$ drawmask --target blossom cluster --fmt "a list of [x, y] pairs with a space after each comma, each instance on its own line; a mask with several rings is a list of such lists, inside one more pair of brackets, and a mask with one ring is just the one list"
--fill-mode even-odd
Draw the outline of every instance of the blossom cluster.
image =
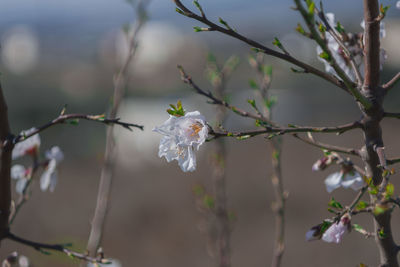
[[[38, 161], [40, 144], [41, 144], [39, 133], [32, 136], [16, 144], [12, 152], [12, 157], [14, 160], [27, 155], [32, 157], [34, 161], [33, 167], [26, 168], [20, 164], [13, 165], [11, 169], [11, 176], [16, 182], [16, 192], [22, 195], [26, 189], [28, 183], [32, 178], [33, 170], [40, 166], [44, 168], [40, 179], [40, 187], [42, 191], [47, 191], [48, 189], [52, 192], [54, 191], [58, 179], [57, 170], [57, 165], [64, 159], [64, 154], [58, 146], [54, 146], [45, 152], [45, 160], [41, 162]], [[21, 133], [22, 136], [26, 136], [36, 130], [33, 128], [29, 130]]]

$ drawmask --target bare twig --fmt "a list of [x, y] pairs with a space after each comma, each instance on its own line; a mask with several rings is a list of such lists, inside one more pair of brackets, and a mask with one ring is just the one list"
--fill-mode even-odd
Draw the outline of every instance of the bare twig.
[[296, 134], [293, 134], [294, 137], [306, 143], [322, 149], [325, 149], [329, 151], [337, 152], [351, 155], [360, 156], [359, 151], [356, 149], [352, 148], [348, 148], [337, 146], [332, 145], [319, 142], [308, 138], [304, 138]]
[[88, 255], [74, 251], [71, 250], [66, 247], [66, 245], [60, 244], [49, 244], [41, 243], [25, 239], [17, 236], [9, 232], [6, 236], [6, 238], [27, 246], [29, 246], [41, 252], [46, 253], [47, 250], [57, 251], [65, 254], [68, 256], [89, 262], [96, 263], [101, 263], [105, 264], [110, 263], [110, 260], [104, 258], [98, 257], [97, 258], [88, 256]]
[[393, 78], [382, 86], [385, 90], [385, 92], [387, 92], [391, 89], [396, 85], [399, 80], [400, 82], [400, 72], [398, 72]]
[[395, 118], [400, 119], [400, 113], [394, 113], [386, 112], [382, 115], [385, 117], [391, 118]]
[[22, 133], [12, 139], [13, 145], [24, 140], [49, 128], [58, 124], [62, 124], [67, 122], [71, 122], [76, 123], [78, 119], [87, 120], [102, 123], [108, 125], [118, 125], [131, 131], [133, 127], [143, 130], [143, 126], [135, 124], [120, 121], [120, 118], [104, 118], [104, 115], [98, 115], [76, 114], [61, 114], [56, 118], [49, 122], [41, 126], [35, 128], [27, 134]]
[[[111, 188], [116, 155], [113, 127], [107, 128], [106, 147], [104, 157], [104, 161], [100, 179], [99, 187], [95, 211], [91, 227], [87, 248], [88, 253], [93, 256], [95, 255], [102, 239], [103, 230], [108, 209], [108, 204]], [[109, 117], [114, 120], [124, 94], [124, 90], [127, 82], [127, 70], [137, 50], [137, 35], [144, 24], [146, 20], [146, 12], [145, 8], [149, 1], [147, 0], [143, 0], [137, 2], [135, 9], [138, 16], [132, 35], [129, 40], [129, 53], [121, 68], [114, 78], [114, 91], [113, 103]]]
[[209, 31], [217, 31], [225, 34], [242, 41], [248, 44], [253, 47], [257, 48], [261, 52], [275, 57], [291, 63], [303, 69], [308, 73], [311, 73], [339, 87], [348, 92], [348, 89], [344, 83], [339, 79], [332, 75], [328, 74], [313, 67], [287, 54], [278, 52], [267, 47], [259, 43], [240, 34], [236, 31], [232, 29], [227, 29], [216, 24], [212, 22], [206, 18], [198, 15], [194, 13], [190, 10], [179, 0], [173, 0], [181, 12], [180, 13], [190, 18], [192, 18], [209, 26]]

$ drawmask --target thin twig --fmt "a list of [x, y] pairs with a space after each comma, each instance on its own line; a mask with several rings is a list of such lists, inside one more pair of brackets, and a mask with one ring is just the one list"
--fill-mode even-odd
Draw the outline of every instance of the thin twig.
[[58, 124], [62, 124], [73, 120], [75, 124], [77, 119], [82, 119], [102, 123], [108, 125], [119, 125], [122, 127], [131, 131], [133, 127], [143, 130], [143, 126], [131, 123], [123, 122], [118, 118], [104, 118], [104, 115], [98, 115], [76, 114], [63, 114], [49, 122], [41, 126], [35, 128], [27, 134], [22, 133], [13, 138], [12, 142], [15, 144], [24, 140], [49, 128]]
[[73, 258], [77, 258], [88, 262], [97, 263], [101, 263], [105, 264], [110, 263], [110, 259], [91, 257], [85, 254], [70, 250], [70, 249], [66, 248], [66, 246], [61, 244], [49, 244], [41, 243], [29, 240], [26, 239], [15, 235], [9, 232], [6, 236], [6, 238], [27, 246], [29, 246], [33, 248], [38, 251], [46, 253], [46, 250], [51, 250], [60, 252], [65, 254]]
[[[96, 254], [101, 242], [107, 213], [113, 177], [113, 174], [116, 158], [115, 140], [112, 126], [107, 129], [106, 146], [104, 157], [104, 161], [101, 174], [95, 210], [87, 245], [88, 254], [93, 256]], [[138, 32], [140, 31], [146, 20], [146, 12], [145, 8], [149, 1], [147, 0], [137, 2], [136, 7], [136, 13], [138, 17], [132, 35], [129, 40], [129, 53], [118, 73], [116, 75], [114, 81], [114, 91], [113, 103], [109, 117], [113, 120], [115, 120], [120, 104], [124, 95], [124, 91], [127, 81], [127, 72], [130, 64], [136, 53], [138, 44], [137, 39]]]
[[399, 80], [400, 82], [400, 72], [398, 72], [393, 78], [382, 86], [382, 88], [384, 88], [386, 93], [396, 85]]
[[303, 69], [308, 73], [311, 73], [331, 83], [348, 92], [347, 86], [339, 79], [334, 76], [319, 70], [289, 55], [271, 49], [259, 43], [240, 34], [236, 31], [232, 29], [227, 29], [220, 26], [212, 22], [206, 18], [198, 15], [194, 13], [190, 10], [179, 0], [174, 0], [175, 4], [182, 12], [182, 14], [190, 18], [192, 18], [209, 26], [211, 31], [217, 31], [225, 34], [242, 41], [248, 44], [253, 47], [257, 48], [261, 52], [275, 57], [291, 63]]
[[386, 112], [382, 115], [385, 117], [391, 118], [395, 118], [400, 119], [400, 113], [394, 113]]
[[293, 138], [294, 137], [306, 143], [322, 149], [325, 149], [329, 151], [337, 152], [351, 155], [360, 156], [360, 154], [358, 150], [353, 148], [348, 148], [337, 146], [332, 145], [319, 142], [308, 138], [304, 138], [296, 134], [293, 134]]

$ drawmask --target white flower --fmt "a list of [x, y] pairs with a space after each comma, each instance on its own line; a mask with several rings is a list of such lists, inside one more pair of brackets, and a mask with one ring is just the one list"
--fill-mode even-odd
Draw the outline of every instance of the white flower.
[[397, 9], [400, 9], [400, 1], [397, 1], [396, 6]]
[[208, 130], [205, 119], [198, 111], [185, 113], [187, 115], [179, 117], [172, 116], [160, 126], [152, 130], [165, 136], [160, 141], [158, 156], [166, 158], [168, 163], [173, 160], [177, 160], [179, 165], [184, 172], [196, 170], [196, 159], [194, 149], [198, 150], [200, 146], [204, 143], [208, 135]]
[[13, 165], [11, 169], [11, 178], [17, 180], [16, 183], [16, 192], [19, 194], [23, 194], [23, 190], [24, 190], [28, 181], [28, 177], [30, 173], [30, 169], [25, 169], [25, 167], [17, 164], [18, 165]]
[[47, 166], [46, 166], [44, 171], [40, 179], [40, 186], [42, 191], [46, 191], [48, 189], [52, 192], [54, 191], [57, 181], [58, 177], [57, 172], [57, 164], [62, 161], [64, 157], [63, 153], [59, 147], [55, 146], [50, 149], [50, 150], [46, 151], [45, 155], [48, 160]]
[[348, 232], [350, 224], [350, 220], [348, 216], [343, 216], [340, 221], [341, 222], [335, 223], [333, 223], [323, 234], [321, 239], [326, 242], [331, 243], [340, 243], [345, 233]]
[[[25, 155], [29, 154], [31, 155], [37, 152], [38, 148], [40, 147], [40, 143], [41, 143], [39, 134], [36, 134], [16, 144], [12, 152], [12, 159], [16, 159]], [[27, 135], [31, 133], [37, 129], [33, 128], [30, 129], [21, 133], [23, 135]]]
[[330, 193], [334, 190], [340, 187], [349, 188], [349, 187], [356, 191], [360, 189], [364, 186], [364, 182], [361, 176], [358, 172], [354, 171], [346, 172], [342, 171], [336, 172], [329, 175], [325, 180], [326, 190], [327, 188], [328, 193]]
[[318, 240], [322, 237], [318, 234], [320, 233], [320, 229], [314, 227], [312, 228], [308, 231], [306, 233], [306, 241], [309, 241]]

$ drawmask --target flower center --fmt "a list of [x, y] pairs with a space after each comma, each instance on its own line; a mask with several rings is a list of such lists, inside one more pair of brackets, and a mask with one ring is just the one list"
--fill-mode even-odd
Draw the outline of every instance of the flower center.
[[192, 131], [191, 136], [198, 136], [198, 134], [201, 130], [203, 127], [203, 126], [200, 122], [196, 121], [195, 123], [190, 126], [190, 128]]

